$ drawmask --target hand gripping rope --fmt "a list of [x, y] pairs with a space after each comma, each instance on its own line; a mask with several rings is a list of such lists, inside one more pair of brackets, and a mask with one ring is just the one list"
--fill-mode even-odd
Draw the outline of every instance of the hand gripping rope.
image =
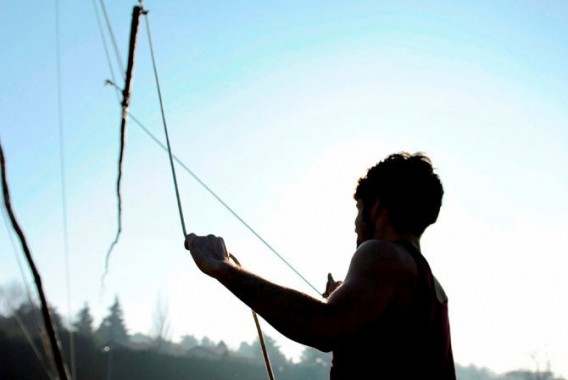
[[[177, 188], [177, 181], [173, 167], [172, 158], [212, 196], [248, 230], [275, 255], [310, 287], [314, 290], [316, 294], [320, 295], [318, 289], [312, 284], [297, 270], [273, 247], [254, 229], [242, 218], [196, 174], [182, 161], [171, 152], [167, 128], [165, 127], [167, 141], [167, 145], [163, 143], [147, 128], [127, 109], [127, 114], [135, 123], [139, 127], [158, 145], [169, 154], [174, 181], [182, 225], [182, 229], [186, 232], [179, 195]], [[105, 84], [112, 86], [116, 91], [117, 97], [120, 103], [120, 94], [124, 92], [115, 83], [115, 79], [110, 57], [109, 50], [106, 44], [95, 0], [93, 0], [95, 12], [108, 65], [112, 80], [106, 80]], [[116, 48], [116, 44], [113, 32], [106, 13], [103, 0], [100, 0], [109, 33], [114, 46], [116, 60], [120, 63], [120, 57]], [[163, 113], [163, 105], [161, 95], [160, 98], [160, 104]], [[159, 87], [159, 81], [157, 81], [159, 94], [161, 94]], [[165, 118], [162, 114], [163, 123], [165, 124]], [[157, 77], [156, 69], [154, 67], [154, 71]], [[151, 40], [150, 34], [148, 30], [149, 38]], [[153, 63], [155, 61], [153, 56]]]
[[[126, 114], [158, 145], [168, 153], [181, 225], [184, 238], [187, 234], [183, 213], [175, 169], [174, 160], [252, 233], [274, 254], [282, 261], [319, 295], [319, 291], [264, 239], [230, 207], [208, 186], [177, 157], [172, 152], [165, 115], [164, 107], [156, 65], [155, 57], [147, 13], [148, 12], [140, 7], [135, 7], [133, 15], [129, 61], [129, 68], [127, 72], [131, 70], [130, 62], [133, 57], [133, 49], [135, 42], [132, 37], [135, 36], [135, 23], [134, 18], [144, 14], [147, 27], [147, 31], [156, 85], [159, 98], [162, 119], [166, 140], [166, 144], [164, 144], [157, 138], [138, 120], [127, 109], [128, 103], [125, 104], [125, 99], [128, 94], [126, 90], [130, 88], [130, 84], [125, 85], [125, 89], [121, 90], [114, 82], [114, 77], [107, 47], [104, 38], [102, 38], [111, 74], [113, 81], [107, 80], [106, 83], [114, 87], [117, 91], [117, 97], [119, 92], [123, 94], [122, 108], [123, 124], [121, 124], [121, 150], [120, 157], [122, 158], [124, 143], [124, 129]], [[257, 314], [252, 311], [260, 342], [262, 349], [269, 380], [275, 380], [270, 363], [264, 339], [260, 326]], [[120, 61], [111, 27], [104, 6], [103, 0], [100, 0], [107, 24], [108, 29], [115, 47], [115, 54], [118, 61]], [[229, 253], [230, 258], [239, 266], [241, 265], [234, 255]], [[117, 182], [117, 193], [120, 198], [119, 187], [120, 178]], [[100, 21], [97, 12], [97, 20], [99, 25], [99, 29], [102, 29]], [[107, 253], [106, 267], [108, 270], [108, 255]], [[119, 211], [119, 226], [120, 224], [120, 209]], [[94, 1], [95, 7], [95, 11], [98, 12]], [[129, 82], [127, 77], [124, 82]]]
[[[151, 35], [147, 12], [144, 12], [145, 20], [147, 28], [147, 33], [150, 49], [154, 74], [160, 105], [162, 119], [166, 140], [167, 149], [172, 175], [181, 225], [184, 238], [187, 236], [187, 232], [184, 220], [183, 211], [179, 191], [170, 141], [168, 131], [163, 102], [158, 75], [157, 68]], [[263, 355], [268, 376], [270, 380], [274, 380], [273, 372], [261, 328], [256, 312], [252, 309], [252, 313], [262, 349]], [[240, 264], [236, 257], [230, 253], [230, 258], [240, 267]]]
[[[122, 92], [122, 98], [121, 139], [118, 168], [118, 176], [116, 185], [116, 189], [118, 201], [118, 226], [117, 233], [106, 255], [104, 278], [108, 272], [108, 267], [110, 255], [118, 240], [121, 230], [121, 203], [121, 197], [120, 188], [122, 173], [122, 163], [124, 151], [126, 128], [126, 121], [129, 114], [128, 110], [134, 62], [134, 55], [136, 44], [136, 39], [140, 16], [144, 14], [147, 27], [147, 31], [154, 73], [160, 105], [162, 119], [166, 140], [166, 149], [168, 153], [181, 225], [184, 238], [187, 234], [183, 213], [175, 169], [174, 162], [168, 131], [160, 85], [158, 76], [156, 63], [147, 13], [141, 6], [135, 6], [133, 12], [129, 50], [128, 66], [126, 71], [125, 86]], [[264, 339], [257, 315], [252, 311], [262, 349], [267, 372], [270, 380], [275, 380], [271, 367]], [[234, 255], [230, 255], [231, 259], [240, 266], [239, 262]], [[211, 191], [210, 192], [227, 207], [225, 203]], [[113, 81], [106, 82], [117, 88]], [[107, 25], [112, 34], [107, 17]], [[105, 45], [105, 50], [108, 59], [108, 53]], [[104, 3], [100, 1], [104, 11]], [[138, 124], [144, 129], [145, 129], [139, 121]], [[160, 142], [150, 134], [158, 143]], [[112, 67], [110, 64], [111, 70], [112, 75]], [[203, 184], [198, 178], [194, 176], [196, 178]]]

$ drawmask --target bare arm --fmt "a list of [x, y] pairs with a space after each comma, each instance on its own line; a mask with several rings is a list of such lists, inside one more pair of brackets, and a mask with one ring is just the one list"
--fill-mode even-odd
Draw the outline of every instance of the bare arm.
[[326, 351], [332, 350], [337, 341], [352, 334], [374, 320], [392, 304], [407, 293], [405, 289], [412, 280], [412, 268], [398, 258], [398, 253], [379, 242], [362, 244], [354, 255], [348, 274], [343, 284], [333, 292], [327, 302], [313, 298], [305, 294], [270, 282], [231, 263], [221, 238], [212, 236], [204, 237], [189, 235], [186, 244], [198, 266], [203, 272], [215, 278], [280, 332], [295, 341]]
[[220, 272], [216, 278], [236, 296], [265, 319], [269, 323], [284, 335], [297, 342], [324, 350], [329, 351], [328, 333], [322, 323], [331, 319], [331, 310], [326, 303], [301, 292], [275, 284], [250, 272], [228, 263]]

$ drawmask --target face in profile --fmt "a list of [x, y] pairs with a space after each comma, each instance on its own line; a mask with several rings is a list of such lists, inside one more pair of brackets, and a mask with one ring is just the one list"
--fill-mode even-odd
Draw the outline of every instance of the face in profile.
[[369, 221], [367, 216], [365, 215], [363, 201], [358, 199], [357, 204], [357, 215], [355, 221], [355, 232], [357, 236], [357, 247], [365, 241], [371, 239], [373, 236], [373, 231], [374, 229], [372, 223]]

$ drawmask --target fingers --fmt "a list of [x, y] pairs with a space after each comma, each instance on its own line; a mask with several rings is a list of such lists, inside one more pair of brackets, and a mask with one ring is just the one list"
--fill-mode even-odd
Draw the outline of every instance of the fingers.
[[193, 233], [191, 233], [187, 235], [185, 241], [184, 240], [184, 245], [186, 250], [190, 250], [190, 248], [193, 242], [197, 236]]
[[326, 288], [325, 292], [321, 295], [325, 298], [328, 298], [342, 283], [342, 281], [335, 281], [331, 273], [328, 273], [327, 280]]
[[215, 247], [226, 256], [228, 251], [227, 251], [225, 243], [223, 238], [210, 234], [206, 236], [199, 236], [193, 233], [189, 233], [186, 237], [184, 245], [187, 250], [192, 250], [197, 244], [201, 245], [205, 244], [207, 246], [211, 247]]
[[192, 246], [196, 243], [197, 240], [202, 240], [206, 239], [209, 240], [217, 238], [214, 235], [210, 234], [206, 236], [199, 236], [194, 233], [191, 233], [186, 236], [185, 240], [184, 245], [187, 250], [191, 250]]

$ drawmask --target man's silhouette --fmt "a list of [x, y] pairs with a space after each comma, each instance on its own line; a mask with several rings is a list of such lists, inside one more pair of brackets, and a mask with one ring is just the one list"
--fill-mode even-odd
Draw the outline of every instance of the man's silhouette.
[[230, 261], [223, 239], [212, 235], [202, 237], [191, 234], [187, 236], [185, 243], [198, 267], [205, 273], [215, 278], [280, 332], [291, 339], [324, 351], [334, 351], [330, 379], [455, 379], [448, 318], [447, 297], [420, 251], [420, 239], [425, 229], [437, 220], [443, 197], [443, 188], [438, 176], [434, 172], [429, 158], [420, 154], [399, 153], [391, 155], [368, 170], [366, 176], [360, 179], [354, 195], [358, 211], [354, 226], [357, 237], [357, 249], [353, 255], [347, 275], [341, 284], [328, 277], [327, 300], [315, 299], [303, 293], [274, 284], [237, 266]]

